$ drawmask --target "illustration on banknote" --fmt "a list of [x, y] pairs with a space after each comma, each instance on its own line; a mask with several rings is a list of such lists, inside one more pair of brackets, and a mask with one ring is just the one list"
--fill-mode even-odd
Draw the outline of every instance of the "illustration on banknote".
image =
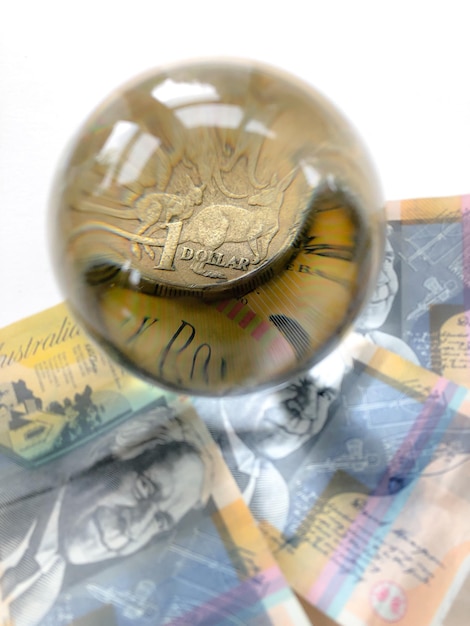
[[291, 499], [287, 478], [294, 470], [298, 458], [303, 456], [303, 451], [315, 441], [326, 423], [331, 406], [337, 401], [343, 376], [348, 366], [340, 354], [335, 352], [306, 374], [296, 378], [279, 391], [265, 391], [234, 399], [209, 400], [200, 398], [193, 398], [193, 403], [222, 450], [225, 460], [233, 474], [255, 518], [267, 520], [278, 528], [283, 528], [287, 520]]
[[[280, 390], [244, 397], [242, 402], [232, 399], [214, 401], [195, 399], [195, 404], [222, 450], [226, 461], [237, 481], [255, 517], [283, 531], [289, 536], [295, 536], [298, 526], [330, 479], [338, 472], [345, 472], [360, 482], [365, 490], [375, 490], [376, 495], [388, 496], [399, 492], [428, 471], [445, 473], [468, 461], [470, 450], [470, 429], [429, 426], [422, 424], [422, 433], [428, 443], [419, 442], [419, 446], [410, 445], [399, 463], [395, 457], [422, 410], [421, 404], [411, 395], [372, 376], [337, 352], [333, 354], [301, 378]], [[437, 396], [434, 400], [436, 413], [448, 411], [446, 406]], [[393, 471], [384, 484], [381, 479], [394, 458]]]
[[49, 612], [47, 616], [42, 620], [41, 626], [69, 626], [75, 617], [70, 604], [71, 598], [70, 594], [64, 593]]
[[[467, 255], [469, 214], [467, 208], [468, 196], [416, 201], [404, 201], [389, 205], [389, 240], [395, 250], [395, 273], [398, 279], [396, 296], [388, 319], [383, 321], [378, 332], [368, 332], [370, 339], [427, 368], [451, 378], [462, 384], [467, 384], [468, 356], [469, 348], [465, 330], [466, 322], [462, 322], [468, 309], [468, 260]], [[400, 351], [399, 347], [380, 338], [381, 332], [401, 338], [406, 351]], [[367, 328], [361, 328], [362, 317], [358, 329], [367, 335]]]
[[[262, 522], [261, 526], [270, 538], [271, 547], [283, 566], [291, 583], [304, 598], [341, 623], [348, 623], [347, 616], [352, 614], [365, 623], [373, 623], [373, 614], [415, 625], [420, 607], [423, 623], [431, 623], [431, 617], [441, 603], [452, 578], [448, 571], [458, 572], [468, 557], [468, 528], [457, 521], [468, 507], [468, 497], [465, 485], [470, 453], [470, 421], [468, 415], [468, 398], [465, 390], [380, 349], [374, 366], [367, 358], [355, 362], [353, 368], [344, 379], [340, 400], [332, 406], [332, 413], [312, 446], [304, 450], [303, 459], [297, 459], [297, 470], [287, 478], [291, 499], [288, 519], [282, 532], [277, 532], [272, 523]], [[433, 599], [423, 612], [422, 595], [430, 593]], [[423, 520], [423, 512], [436, 522], [432, 529]], [[456, 508], [453, 513], [447, 510], [448, 505]], [[461, 414], [457, 409], [464, 398]]]
[[[256, 518], [267, 520], [278, 528], [284, 528], [287, 522], [289, 509], [292, 504], [287, 478], [303, 456], [307, 458], [309, 448], [313, 447], [338, 404], [341, 390], [345, 389], [352, 365], [344, 354], [336, 351], [304, 375], [292, 381], [290, 385], [279, 391], [252, 395], [248, 403], [245, 397], [239, 404], [235, 399], [221, 400], [216, 406], [210, 401], [195, 399], [195, 403], [225, 454], [225, 458]], [[381, 330], [390, 315], [399, 287], [395, 265], [395, 253], [392, 245], [393, 229], [389, 226], [385, 258], [375, 290], [357, 325], [357, 330], [379, 345], [384, 346], [417, 363], [417, 359], [413, 352], [398, 335]], [[362, 468], [364, 472], [377, 471], [383, 466], [385, 451], [377, 452], [375, 445], [369, 450], [369, 440], [361, 430], [358, 437], [353, 432], [332, 456], [317, 459], [313, 455], [309, 465], [317, 471], [331, 473], [338, 469]], [[278, 315], [274, 321], [291, 340], [300, 353], [303, 346], [302, 329], [292, 325], [286, 317]], [[362, 398], [357, 398], [358, 405], [362, 406]], [[385, 400], [381, 408], [389, 408]], [[271, 493], [276, 495], [274, 505]], [[355, 392], [360, 393], [360, 385]]]
[[375, 288], [363, 312], [356, 323], [356, 330], [366, 336], [374, 343], [390, 350], [418, 364], [418, 357], [400, 335], [401, 331], [400, 326], [397, 326], [396, 302], [400, 287], [400, 281], [396, 267], [397, 257], [393, 244], [398, 247], [399, 243], [392, 226], [388, 225], [384, 259]]
[[158, 614], [159, 610], [158, 606], [151, 601], [151, 596], [156, 592], [156, 584], [151, 580], [145, 579], [138, 582], [134, 589], [131, 590], [126, 588], [122, 589], [116, 586], [112, 586], [106, 587], [102, 585], [92, 584], [87, 585], [87, 590], [91, 595], [104, 604], [110, 604], [121, 609], [124, 616], [132, 620], [143, 617], [152, 620], [158, 619]]
[[[422, 585], [434, 589], [433, 601], [426, 606], [427, 624], [443, 601], [439, 616], [458, 614], [465, 605], [463, 588], [468, 588], [468, 552], [464, 549], [467, 533], [446, 516], [447, 536], [439, 546], [425, 534], [420, 507], [438, 521], [445, 513], [440, 499], [450, 498], [461, 512], [451, 519], [459, 520], [468, 506], [464, 486], [470, 455], [470, 424], [466, 407], [462, 416], [455, 412], [464, 391], [449, 382], [437, 384], [429, 372], [413, 370], [399, 382], [398, 372], [418, 361], [439, 373], [448, 372], [468, 386], [468, 308], [464, 245], [465, 213], [458, 208], [450, 218], [444, 202], [433, 216], [428, 208], [419, 219], [420, 204], [415, 203], [407, 221], [405, 213], [388, 228], [387, 256], [375, 291], [355, 330], [366, 339], [403, 357], [376, 372], [366, 361], [349, 363], [347, 357], [336, 385], [337, 390], [317, 431], [311, 428], [311, 420], [319, 413], [312, 402], [297, 423], [298, 447], [290, 446], [289, 424], [303, 412], [295, 402], [284, 402], [288, 390], [272, 391], [269, 399], [277, 408], [277, 417], [270, 421], [256, 416], [266, 414], [267, 399], [260, 395], [251, 404], [245, 397], [243, 406], [226, 399], [207, 417], [209, 426], [252, 509], [295, 589], [307, 600], [341, 622], [352, 612], [366, 623], [378, 616], [409, 624], [417, 623], [416, 608], [423, 605], [419, 593], [409, 589]], [[455, 587], [445, 596], [450, 580], [443, 580], [449, 567], [456, 573]], [[281, 445], [274, 434], [279, 423], [286, 429], [285, 444]], [[461, 608], [448, 612], [449, 603], [459, 600]], [[459, 545], [459, 563], [448, 561]], [[305, 579], [307, 562], [311, 568], [309, 583]], [[323, 559], [322, 570], [312, 566]], [[459, 199], [448, 200], [453, 207]]]
[[1, 620], [20, 626], [62, 626], [64, 615], [96, 619], [105, 611], [108, 624], [169, 624], [183, 620], [190, 624], [222, 623], [226, 617], [235, 623], [258, 624], [263, 615], [272, 616], [272, 624], [306, 624], [304, 615], [267, 548], [207, 431], [187, 403], [169, 403], [165, 395], [160, 395], [153, 405], [76, 449], [69, 449], [67, 454], [31, 470], [5, 457], [0, 457], [0, 469], [5, 480], [0, 493], [0, 594]]
[[37, 463], [72, 446], [77, 445], [107, 428], [113, 423], [131, 415], [131, 406], [122, 394], [113, 390], [103, 390], [93, 391], [90, 385], [85, 385], [82, 392], [77, 392], [71, 397], [66, 397], [46, 403], [40, 396], [40, 392], [29, 388], [24, 380], [20, 379], [9, 382], [0, 382], [0, 426], [3, 436], [0, 445], [6, 453], [13, 454], [26, 463]]
[[[187, 513], [206, 504], [210, 492], [207, 483], [209, 470], [195, 445], [184, 439], [184, 429], [180, 429], [176, 438], [171, 438], [175, 431], [164, 424], [172, 416], [169, 408], [161, 406], [148, 413], [140, 422], [141, 432], [146, 425], [147, 440], [139, 441], [126, 424], [115, 432], [107, 456], [95, 459], [95, 464], [88, 469], [76, 469], [64, 486], [51, 487], [46, 495], [38, 484], [35, 493], [24, 499], [11, 487], [3, 490], [0, 507], [2, 540], [1, 573], [2, 607], [18, 625], [39, 623], [63, 589], [84, 566], [88, 566], [88, 576], [94, 567], [97, 572], [108, 564], [137, 553], [153, 542], [158, 541], [162, 547], [169, 541], [174, 530]], [[163, 421], [163, 429], [155, 428], [155, 423]], [[31, 486], [22, 484], [18, 488], [23, 491]], [[33, 607], [36, 614], [29, 614]], [[149, 427], [153, 421], [153, 432]]]

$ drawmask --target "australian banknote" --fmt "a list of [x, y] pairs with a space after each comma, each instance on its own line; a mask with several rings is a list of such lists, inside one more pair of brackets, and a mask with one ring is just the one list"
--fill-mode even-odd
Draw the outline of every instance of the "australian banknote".
[[205, 426], [187, 401], [135, 380], [108, 361], [92, 343], [76, 329], [64, 306], [16, 324], [0, 336], [1, 435], [3, 448], [0, 454], [0, 624], [9, 626], [122, 625], [244, 624], [262, 626], [310, 624], [282, 575]]
[[386, 256], [376, 289], [358, 324], [358, 329], [372, 341], [464, 385], [469, 385], [470, 353], [469, 329], [470, 319], [470, 195], [400, 201], [387, 203], [388, 231]]
[[470, 397], [467, 390], [389, 351], [371, 345], [363, 336], [355, 335], [323, 363], [281, 390], [253, 394], [240, 400], [195, 401], [219, 445], [290, 584], [303, 600], [344, 626], [396, 623], [407, 625], [453, 624], [450, 608], [456, 611], [465, 601], [470, 558], [470, 536], [466, 521], [470, 505], [466, 484], [470, 454]]
[[79, 328], [63, 303], [25, 320], [20, 321], [0, 330], [0, 451], [30, 466], [45, 462], [83, 443], [130, 416], [133, 412], [151, 404], [161, 395], [158, 390], [129, 375], [105, 355]]

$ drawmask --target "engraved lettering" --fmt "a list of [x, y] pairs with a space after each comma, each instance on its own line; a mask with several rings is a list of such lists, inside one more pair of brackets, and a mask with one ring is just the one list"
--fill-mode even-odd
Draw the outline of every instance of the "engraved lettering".
[[206, 262], [208, 255], [207, 251], [202, 249], [200, 250], [198, 250], [195, 254], [195, 259], [199, 262]]
[[193, 258], [194, 254], [194, 250], [191, 248], [184, 246], [180, 258], [183, 260], [190, 260]]
[[214, 265], [223, 266], [223, 262], [224, 256], [222, 253], [218, 252], [212, 252], [207, 262]]
[[225, 267], [229, 268], [230, 267], [239, 269], [238, 268], [239, 260], [237, 257], [233, 256], [232, 256], [225, 266]]
[[162, 252], [160, 262], [156, 269], [175, 271], [174, 261], [183, 223], [181, 222], [172, 222], [165, 225], [168, 231], [167, 237]]
[[196, 251], [192, 248], [184, 246], [179, 259], [187, 261], [193, 260], [192, 270], [195, 265], [202, 268], [207, 264], [222, 267], [230, 268], [241, 271], [247, 271], [249, 267], [250, 261], [247, 257], [239, 257], [232, 255], [226, 263], [224, 253], [201, 249]]

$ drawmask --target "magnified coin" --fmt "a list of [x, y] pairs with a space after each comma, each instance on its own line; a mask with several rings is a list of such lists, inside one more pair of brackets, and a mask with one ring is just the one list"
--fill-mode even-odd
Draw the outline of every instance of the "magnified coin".
[[375, 172], [364, 147], [347, 120], [327, 100], [299, 80], [271, 68], [248, 62], [210, 61], [178, 65], [142, 76], [113, 93], [91, 116], [75, 138], [58, 176], [52, 200], [52, 240], [55, 266], [70, 305], [85, 327], [124, 364], [159, 384], [182, 391], [215, 395], [236, 393], [278, 383], [323, 357], [337, 342], [356, 317], [378, 272], [383, 245], [383, 201]]

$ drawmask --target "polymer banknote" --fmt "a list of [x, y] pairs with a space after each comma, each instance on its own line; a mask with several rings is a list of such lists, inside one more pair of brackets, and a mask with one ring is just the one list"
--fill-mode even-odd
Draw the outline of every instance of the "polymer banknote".
[[136, 380], [115, 367], [74, 325], [64, 305], [10, 327], [0, 337], [0, 379], [3, 447], [0, 456], [0, 623], [5, 626], [182, 625], [299, 625], [310, 624], [271, 554], [215, 444], [188, 401]]
[[63, 303], [25, 320], [22, 320], [0, 330], [0, 451], [29, 466], [41, 464], [80, 445], [158, 399], [160, 391], [127, 374], [125, 370], [108, 358], [80, 329]]
[[470, 195], [408, 200], [387, 203], [388, 231], [386, 256], [375, 291], [358, 324], [358, 329], [372, 341], [464, 385], [469, 385], [470, 355]]
[[[467, 567], [469, 538], [465, 538], [466, 499], [462, 483], [470, 448], [466, 391], [454, 383], [468, 384], [466, 245], [466, 197], [389, 203], [387, 254], [377, 289], [357, 325], [358, 334], [318, 365], [292, 380], [284, 388], [230, 399], [191, 399], [216, 441], [244, 497], [295, 592], [314, 623], [353, 626], [389, 623], [458, 626], [470, 609], [467, 599], [470, 580]], [[96, 350], [91, 342], [78, 360], [67, 355], [65, 362], [41, 357], [42, 345], [60, 351], [62, 337], [77, 338], [78, 330], [69, 317], [47, 332], [27, 333], [15, 346], [8, 343], [11, 331], [0, 336], [0, 382], [4, 400], [0, 401], [2, 419], [3, 475], [7, 478], [36, 465], [45, 472], [81, 455], [85, 459], [94, 441], [107, 441], [140, 412], [160, 409], [161, 393], [132, 378], [135, 393], [127, 393], [128, 411], [111, 409], [97, 422], [97, 392], [101, 388], [88, 350]], [[129, 623], [129, 608], [121, 598], [128, 598], [130, 605], [149, 588], [157, 595], [148, 578], [117, 589], [90, 587], [87, 592], [100, 600], [86, 614], [84, 624], [109, 623]], [[213, 622], [206, 613], [198, 622], [193, 613], [162, 608], [162, 602], [153, 602], [151, 611], [131, 619], [163, 624], [262, 623], [216, 612]], [[25, 435], [36, 427], [29, 415], [49, 412], [63, 416], [62, 426], [42, 441]], [[45, 625], [68, 624], [81, 618], [64, 600], [72, 597], [64, 578], [62, 601], [56, 604]], [[101, 373], [116, 394], [129, 375], [100, 355]], [[35, 359], [20, 374], [13, 375], [13, 364], [22, 366], [34, 354]], [[299, 607], [284, 586], [288, 606], [295, 612]], [[422, 369], [417, 363], [449, 378], [452, 382]], [[66, 392], [64, 376], [75, 382]], [[68, 423], [83, 425], [69, 434]], [[44, 393], [56, 384], [57, 392]], [[387, 349], [373, 348], [369, 342]]]
[[454, 616], [469, 609], [465, 590], [470, 583], [470, 533], [467, 521], [470, 510], [470, 498], [466, 487], [470, 454], [470, 398], [468, 390], [369, 342], [360, 335], [351, 335], [348, 341], [326, 361], [280, 390], [249, 395], [240, 400], [195, 400], [200, 414], [204, 416], [287, 579], [299, 596], [322, 614], [344, 626], [369, 626], [394, 622], [403, 626], [460, 625]]

